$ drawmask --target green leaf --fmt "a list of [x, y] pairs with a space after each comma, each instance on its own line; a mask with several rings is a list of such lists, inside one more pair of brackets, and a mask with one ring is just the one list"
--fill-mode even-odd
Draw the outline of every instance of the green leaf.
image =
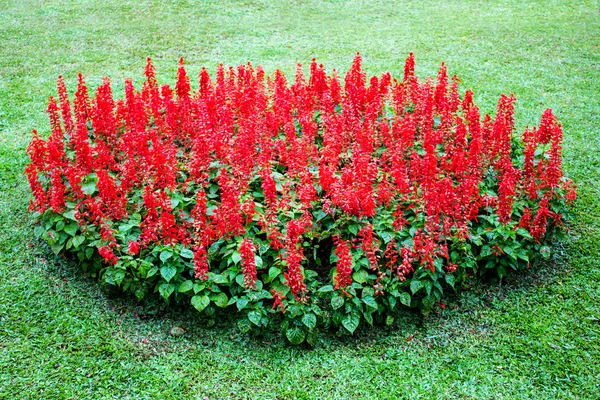
[[517, 253], [519, 258], [527, 262], [529, 262], [529, 257], [526, 250], [520, 247]]
[[362, 313], [364, 314], [363, 315], [365, 319], [365, 320], [368, 324], [372, 326], [373, 324], [373, 312], [371, 311], [366, 311]]
[[549, 259], [551, 252], [551, 248], [548, 246], [545, 245], [541, 247], [539, 251], [543, 258], [545, 259]]
[[358, 314], [354, 313], [350, 313], [345, 316], [342, 320], [342, 324], [352, 335], [356, 329], [359, 325], [360, 321], [360, 318]]
[[255, 265], [257, 269], [262, 269], [263, 265], [263, 261], [261, 257], [260, 256], [255, 254]]
[[241, 298], [236, 301], [236, 305], [238, 309], [239, 310], [240, 310], [244, 309], [247, 305], [249, 301], [245, 298]]
[[410, 284], [410, 289], [413, 295], [414, 294], [418, 292], [418, 291], [424, 287], [423, 283], [422, 281], [413, 279]]
[[401, 293], [400, 294], [399, 299], [402, 304], [408, 307], [412, 306], [411, 305], [411, 295], [407, 292], [403, 292]]
[[166, 265], [160, 268], [160, 270], [161, 276], [168, 282], [170, 282], [177, 272], [177, 271], [176, 267], [170, 265]]
[[319, 221], [328, 215], [323, 211], [321, 210], [317, 210], [319, 211], [315, 211], [313, 214], [316, 219], [316, 221]]
[[65, 218], [75, 221], [77, 221], [76, 217], [75, 216], [75, 211], [76, 210], [72, 209], [68, 211], [67, 211], [62, 214]]
[[413, 238], [416, 233], [418, 228], [416, 227], [418, 226], [412, 225], [409, 229], [409, 235]]
[[286, 332], [286, 336], [290, 342], [291, 343], [295, 345], [299, 345], [300, 344], [304, 341], [305, 337], [305, 333], [303, 329], [295, 327], [291, 327], [293, 328], [289, 328]]
[[354, 236], [358, 236], [357, 235], [359, 231], [359, 225], [355, 224], [350, 224], [348, 227], [348, 231], [354, 235]]
[[239, 320], [237, 324], [238, 326], [238, 327], [242, 333], [246, 333], [250, 331], [252, 327], [250, 322], [249, 320], [244, 318], [244, 319]]
[[316, 325], [317, 319], [314, 313], [307, 313], [303, 315], [302, 319], [302, 323], [307, 327], [312, 330]]
[[282, 270], [276, 267], [271, 267], [269, 268], [268, 277], [268, 281], [267, 283], [272, 281], [278, 277], [281, 274]]
[[319, 273], [313, 270], [309, 269], [305, 269], [304, 271], [304, 275], [306, 279], [311, 279], [319, 276]]
[[120, 286], [125, 276], [125, 271], [121, 270], [116, 270], [113, 275], [114, 282], [115, 282], [117, 286]]
[[96, 182], [92, 181], [92, 182], [83, 183], [81, 186], [84, 193], [91, 196], [92, 195], [96, 192], [97, 188], [96, 187]]
[[216, 305], [221, 308], [222, 308], [226, 307], [228, 302], [228, 298], [226, 294], [224, 293], [218, 293], [218, 294], [211, 296], [211, 298], [215, 304]]
[[390, 242], [393, 237], [390, 233], [386, 232], [383, 232], [379, 233], [379, 235], [383, 240], [386, 245], [389, 241]]
[[67, 234], [63, 231], [64, 232], [59, 232], [59, 241], [61, 244], [65, 244], [66, 243], [68, 239], [70, 239], [69, 235]]
[[76, 233], [79, 227], [77, 222], [72, 222], [70, 223], [64, 227], [64, 231], [71, 236], [75, 236]]
[[447, 284], [453, 288], [454, 288], [455, 283], [455, 279], [454, 275], [450, 274], [447, 273], [445, 276], [445, 280]]
[[505, 253], [515, 260], [517, 260], [517, 255], [512, 247], [508, 246], [505, 246], [503, 249]]
[[334, 289], [332, 285], [326, 285], [320, 288], [319, 288], [318, 292], [327, 293], [325, 292], [330, 292], [334, 291]]
[[232, 253], [231, 258], [231, 260], [235, 263], [233, 264], [238, 264], [241, 260], [241, 254], [238, 252], [236, 251]]
[[64, 246], [63, 244], [57, 242], [57, 243], [52, 244], [50, 247], [54, 254], [57, 255], [61, 252]]
[[521, 228], [517, 228], [516, 232], [520, 235], [526, 238], [531, 239], [533, 238], [527, 229], [526, 229], [519, 227]]
[[257, 326], [261, 326], [262, 313], [258, 310], [253, 310], [248, 313], [248, 318], [250, 321], [251, 322]]
[[362, 291], [362, 298], [364, 298], [368, 296], [373, 296], [375, 295], [375, 291], [374, 288], [370, 287], [364, 287]]
[[94, 248], [90, 247], [87, 247], [85, 251], [85, 256], [87, 260], [91, 259], [91, 258], [94, 253]]
[[353, 280], [357, 282], [362, 284], [366, 282], [367, 282], [368, 277], [368, 273], [366, 270], [362, 269], [361, 270], [354, 272], [352, 275]]
[[155, 266], [154, 266], [147, 272], [146, 277], [147, 278], [149, 278], [153, 276], [158, 272], [158, 268]]
[[185, 248], [183, 248], [180, 254], [182, 258], [192, 259], [194, 258], [194, 254], [192, 250]]
[[427, 280], [424, 282], [424, 286], [426, 290], [427, 295], [430, 295], [432, 290], [433, 285], [432, 281]]
[[388, 315], [385, 322], [386, 326], [392, 326], [395, 320], [393, 316], [389, 315]]
[[173, 254], [171, 251], [167, 250], [163, 250], [160, 254], [160, 260], [164, 263], [170, 258], [171, 258]]
[[244, 282], [245, 278], [243, 274], [238, 274], [235, 279], [239, 286], [244, 287]]
[[367, 296], [362, 299], [365, 304], [369, 307], [376, 310], [378, 307], [377, 301], [376, 301], [374, 297], [370, 296]]
[[181, 293], [187, 292], [192, 290], [194, 284], [192, 280], [186, 280], [179, 286], [178, 291]]
[[309, 331], [306, 337], [306, 342], [311, 346], [315, 346], [317, 342], [318, 336], [318, 330], [314, 329]]
[[75, 249], [77, 249], [85, 240], [85, 236], [81, 235], [79, 235], [74, 237], [72, 243]]
[[206, 285], [204, 282], [195, 282], [193, 286], [194, 293], [196, 294], [205, 289]]
[[135, 225], [131, 224], [123, 224], [119, 226], [119, 231], [122, 232], [127, 232], [132, 229]]
[[194, 295], [191, 300], [191, 304], [200, 312], [201, 312], [210, 304], [210, 300], [208, 296], [204, 295]]
[[228, 282], [227, 275], [217, 274], [213, 276], [213, 282], [217, 284], [227, 284]]
[[159, 292], [163, 298], [168, 299], [175, 289], [175, 285], [167, 283], [162, 283], [159, 287]]
[[482, 248], [480, 253], [480, 257], [486, 257], [492, 254], [492, 251], [490, 247], [491, 246], [485, 245]]
[[430, 295], [429, 295], [424, 298], [423, 297], [422, 303], [424, 310], [428, 311], [432, 309], [434, 304], [435, 304], [435, 297]]
[[397, 299], [394, 297], [388, 297], [387, 300], [388, 298], [389, 305], [391, 309], [394, 309], [397, 303]]
[[343, 306], [344, 302], [344, 299], [340, 296], [333, 296], [331, 300], [331, 305], [334, 310], [335, 310]]
[[266, 244], [261, 244], [259, 248], [259, 254], [262, 255], [267, 251], [269, 250], [270, 246]]
[[497, 271], [499, 278], [503, 278], [506, 274], [506, 270], [504, 266], [500, 265], [497, 269]]
[[44, 227], [42, 226], [36, 226], [34, 230], [34, 233], [36, 237], [40, 238], [44, 232]]

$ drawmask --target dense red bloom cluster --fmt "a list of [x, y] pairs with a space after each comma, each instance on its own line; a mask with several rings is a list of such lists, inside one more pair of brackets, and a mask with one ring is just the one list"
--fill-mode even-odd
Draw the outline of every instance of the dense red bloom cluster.
[[[481, 117], [470, 90], [460, 97], [457, 77], [449, 78], [443, 63], [435, 80], [418, 81], [415, 73], [412, 53], [407, 59], [402, 81], [387, 73], [367, 79], [358, 54], [343, 81], [335, 72], [329, 74], [314, 59], [307, 79], [299, 65], [293, 84], [279, 71], [268, 78], [262, 69], [248, 64], [233, 68], [218, 67], [214, 78], [203, 68], [198, 77], [198, 91], [194, 91], [181, 59], [175, 87], [159, 86], [150, 59], [145, 70], [146, 79], [140, 91], [127, 79], [124, 99], [114, 100], [110, 79], [105, 78], [92, 99], [81, 75], [71, 104], [63, 78], [58, 79], [58, 100], [51, 98], [47, 109], [52, 132], [46, 141], [35, 132], [27, 151], [32, 162], [25, 168], [33, 195], [31, 210], [61, 212], [72, 203], [80, 227], [96, 226], [103, 237], [99, 252], [108, 265], [116, 263], [121, 250], [114, 236], [119, 224], [140, 214], [139, 237], [128, 242], [127, 250], [132, 256], [151, 246], [181, 244], [194, 250], [194, 277], [205, 280], [210, 269], [207, 249], [218, 240], [239, 239], [245, 286], [253, 289], [256, 281], [255, 246], [247, 236], [251, 227], [254, 235], [264, 236], [284, 267], [285, 282], [297, 299], [307, 293], [302, 265], [305, 260], [303, 245], [305, 235], [317, 224], [317, 210], [335, 218], [353, 218], [365, 222], [357, 237], [336, 237], [335, 252], [338, 258], [335, 288], [344, 288], [352, 283], [352, 245], [357, 242], [375, 271], [383, 258], [386, 270], [404, 281], [419, 266], [435, 271], [434, 258], [449, 256], [444, 237], [468, 237], [470, 225], [484, 209], [493, 210], [504, 225], [515, 218], [537, 240], [543, 239], [549, 219], [560, 224], [561, 216], [551, 211], [551, 201], [562, 196], [572, 202], [575, 197], [574, 187], [561, 171], [562, 130], [551, 110], [544, 111], [539, 128], [527, 129], [523, 135], [523, 163], [519, 166], [514, 155], [514, 97], [501, 96], [495, 118]], [[383, 252], [372, 221], [383, 209], [392, 210], [393, 230], [406, 229], [409, 215], [424, 216], [427, 225], [415, 233], [411, 246], [390, 241]], [[522, 215], [512, 215], [517, 200], [525, 199], [531, 204]], [[485, 193], [480, 189], [485, 179], [495, 182]], [[457, 268], [448, 262], [446, 271]]]

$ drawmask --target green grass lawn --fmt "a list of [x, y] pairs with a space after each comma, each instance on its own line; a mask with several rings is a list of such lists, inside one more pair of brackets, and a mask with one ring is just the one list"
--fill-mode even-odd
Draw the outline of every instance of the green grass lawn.
[[[597, 399], [600, 392], [600, 17], [598, 1], [421, 1], [417, 2], [327, 1], [141, 1], [0, 0], [0, 398], [255, 398], [266, 399], [325, 398], [388, 399], [407, 398], [482, 398]], [[500, 93], [515, 93], [517, 130], [538, 123], [542, 110], [551, 106], [563, 124], [565, 132], [565, 171], [580, 187], [568, 241], [555, 244], [552, 262], [498, 284], [484, 284], [456, 298], [456, 310], [450, 307], [426, 317], [406, 312], [394, 327], [362, 330], [352, 340], [325, 334], [314, 349], [291, 347], [275, 335], [252, 339], [238, 333], [232, 320], [225, 319], [212, 328], [204, 327], [193, 311], [137, 304], [131, 299], [112, 295], [34, 238], [32, 221], [27, 212], [30, 191], [22, 173], [27, 161], [25, 150], [33, 127], [48, 133], [45, 109], [48, 96], [55, 94], [55, 78], [61, 73], [72, 90], [80, 71], [95, 88], [103, 75], [113, 78], [115, 92], [122, 93], [122, 78], [131, 77], [140, 82], [147, 55], [154, 59], [160, 82], [174, 83], [178, 57], [185, 57], [190, 75], [196, 75], [204, 65], [213, 70], [219, 62], [233, 66], [248, 61], [263, 65], [268, 73], [280, 68], [291, 75], [297, 62], [308, 64], [313, 56], [328, 67], [346, 72], [356, 51], [362, 52], [367, 73], [389, 72], [400, 77], [407, 53], [415, 52], [419, 76], [434, 75], [442, 59], [463, 80], [462, 89], [473, 88], [476, 100], [486, 112], [493, 112]], [[168, 334], [173, 325], [186, 329], [186, 335], [177, 337]]]

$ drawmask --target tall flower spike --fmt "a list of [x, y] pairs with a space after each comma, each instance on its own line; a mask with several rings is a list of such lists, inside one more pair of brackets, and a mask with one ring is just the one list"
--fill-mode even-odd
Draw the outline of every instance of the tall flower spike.
[[338, 236], [334, 237], [335, 248], [334, 252], [338, 259], [336, 266], [336, 273], [334, 281], [334, 287], [336, 290], [343, 289], [352, 284], [352, 279], [351, 275], [353, 262], [349, 244]]
[[241, 256], [241, 260], [243, 268], [244, 282], [244, 286], [249, 289], [252, 289], [256, 288], [257, 273], [256, 268], [254, 250], [255, 252], [256, 248], [252, 242], [248, 238], [244, 238], [240, 245], [239, 250]]
[[62, 118], [66, 133], [70, 135], [73, 133], [74, 125], [73, 123], [70, 104], [66, 87], [64, 80], [61, 75], [58, 77], [57, 86], [60, 103]]

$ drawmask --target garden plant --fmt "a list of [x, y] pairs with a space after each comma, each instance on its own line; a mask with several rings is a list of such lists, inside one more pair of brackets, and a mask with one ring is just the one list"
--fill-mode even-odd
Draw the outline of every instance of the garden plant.
[[524, 270], [551, 251], [548, 242], [570, 217], [568, 205], [575, 200], [575, 186], [562, 172], [562, 127], [550, 109], [543, 112], [538, 127], [527, 128], [520, 136], [514, 132], [514, 96], [500, 96], [495, 116], [482, 116], [470, 89], [461, 94], [457, 76], [450, 77], [443, 62], [436, 78], [418, 79], [414, 72], [414, 56], [409, 54], [401, 79], [386, 73], [366, 79], [359, 54], [343, 78], [313, 60], [306, 77], [300, 65], [291, 84], [280, 70], [268, 77], [261, 68], [248, 64], [233, 68], [218, 67], [214, 78], [203, 68], [198, 76], [198, 90], [194, 92], [181, 59], [175, 87], [158, 84], [152, 62], [148, 60], [143, 87], [137, 89], [126, 79], [124, 99], [115, 99], [107, 77], [92, 97], [81, 74], [72, 102], [62, 77], [58, 80], [58, 97], [48, 103], [51, 131], [46, 141], [36, 131], [27, 151], [31, 160], [25, 169], [33, 196], [30, 207], [39, 223], [35, 232], [49, 243], [54, 252], [69, 254], [89, 274], [140, 299], [156, 293], [168, 302], [188, 302], [205, 315], [210, 326], [224, 309], [239, 310], [239, 330], [280, 329], [292, 343], [314, 343], [319, 331], [333, 329], [352, 334], [360, 324], [392, 324], [400, 308], [412, 307], [427, 313], [443, 304], [449, 293], [467, 287], [470, 278], [502, 277], [513, 271]]

